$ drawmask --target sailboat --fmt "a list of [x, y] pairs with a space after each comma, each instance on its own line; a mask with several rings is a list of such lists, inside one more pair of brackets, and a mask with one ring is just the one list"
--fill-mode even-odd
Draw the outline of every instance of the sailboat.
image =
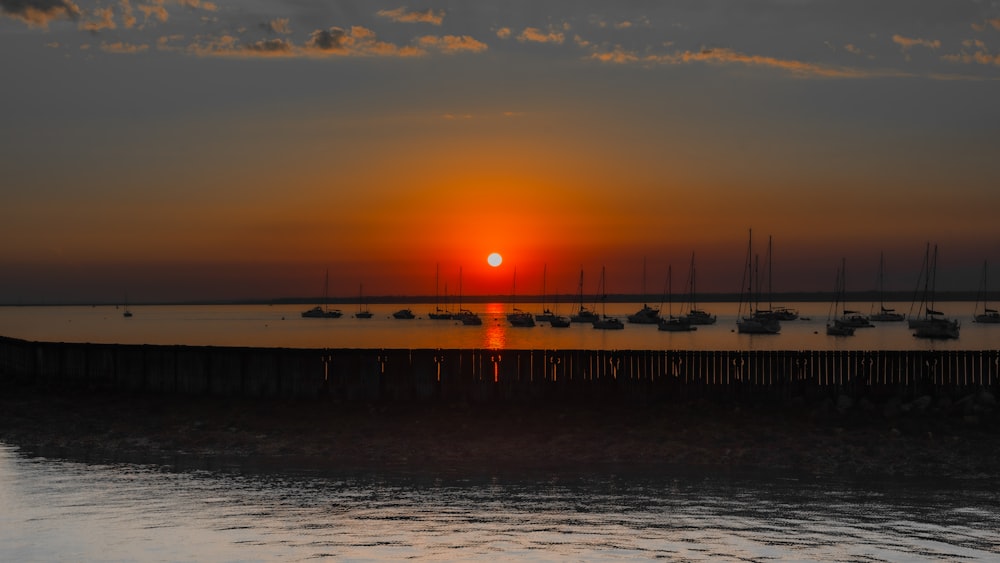
[[837, 271], [834, 292], [834, 298], [832, 302], [826, 326], [826, 334], [832, 336], [844, 337], [845, 336], [853, 336], [855, 332], [855, 327], [844, 323], [837, 316], [841, 307], [844, 306], [844, 300], [846, 291], [845, 287], [845, 271], [846, 261]]
[[693, 331], [698, 329], [684, 317], [674, 317], [672, 314], [672, 266], [668, 265], [668, 282], [667, 280], [668, 289], [667, 293], [668, 297], [668, 317], [664, 318], [660, 317], [658, 321], [658, 329], [662, 331], [677, 332]]
[[449, 311], [440, 307], [439, 284], [439, 263], [436, 267], [435, 288], [435, 310], [427, 315], [429, 318], [435, 320], [450, 320], [454, 318], [454, 315]]
[[905, 318], [904, 314], [896, 313], [894, 309], [885, 307], [884, 296], [884, 253], [880, 253], [879, 272], [878, 276], [879, 306], [879, 311], [869, 315], [869, 320], [879, 322], [902, 322]]
[[602, 266], [602, 271], [598, 294], [601, 296], [602, 302], [602, 316], [593, 322], [593, 328], [605, 330], [616, 330], [623, 329], [624, 325], [621, 320], [616, 317], [606, 315], [606, 301], [605, 270]]
[[535, 320], [539, 322], [549, 322], [551, 327], [560, 328], [569, 327], [571, 323], [569, 318], [564, 316], [559, 315], [545, 306], [547, 274], [547, 264], [543, 266], [543, 278], [542, 299], [543, 313], [535, 315]]
[[908, 322], [909, 328], [914, 330], [913, 335], [920, 338], [941, 339], [955, 339], [959, 337], [960, 326], [958, 321], [946, 318], [941, 311], [935, 310], [935, 289], [936, 279], [937, 245], [935, 245], [932, 258], [930, 252], [930, 245], [928, 242], [925, 253], [924, 266], [921, 271], [924, 287], [919, 308], [922, 313], [915, 317], [911, 315]]
[[512, 303], [512, 312], [507, 315], [507, 319], [513, 327], [531, 327], [535, 326], [534, 316], [530, 312], [526, 312], [517, 308], [516, 305], [516, 268], [515, 266], [513, 276], [511, 301]]
[[[642, 308], [638, 311], [627, 317], [628, 323], [639, 324], [657, 324], [661, 321], [659, 310], [651, 307], [648, 304], [644, 303]], [[643, 299], [646, 299], [646, 261], [644, 258], [643, 263], [643, 272], [642, 291]]]
[[[986, 324], [995, 324], [1000, 323], [1000, 313], [995, 309], [989, 307], [988, 302], [988, 264], [984, 261], [981, 287], [977, 295], [976, 309], [974, 315], [974, 322]], [[982, 298], [983, 312], [979, 313], [979, 307], [980, 293]]]
[[687, 314], [682, 316], [692, 325], [710, 325], [716, 323], [717, 317], [703, 310], [697, 308], [696, 299], [695, 281], [696, 277], [695, 260], [695, 254], [692, 253], [691, 263], [689, 271], [689, 308]]
[[328, 302], [329, 272], [327, 268], [325, 279], [324, 302], [323, 306], [316, 306], [308, 310], [302, 312], [301, 315], [304, 318], [338, 318], [342, 316], [342, 312], [337, 309], [328, 309]]
[[769, 309], [765, 311], [758, 311], [758, 315], [767, 316], [779, 321], [789, 321], [798, 319], [799, 315], [798, 311], [784, 306], [777, 307], [773, 306], [772, 273], [773, 258], [772, 247], [772, 238], [769, 234], [768, 241], [767, 261], [768, 273], [768, 293]]
[[[737, 316], [737, 332], [745, 334], [778, 334], [781, 329], [779, 320], [769, 315], [760, 314], [756, 307], [759, 297], [753, 293], [754, 280], [759, 274], [759, 258], [752, 251], [752, 229], [749, 238], [747, 255], [744, 270]], [[743, 312], [746, 306], [746, 313]]]
[[570, 317], [571, 322], [582, 322], [593, 323], [600, 318], [595, 312], [585, 307], [583, 301], [583, 281], [584, 271], [581, 269], [579, 281], [579, 299], [580, 303], [578, 312]]
[[842, 264], [839, 276], [840, 280], [840, 305], [844, 308], [840, 317], [835, 321], [838, 326], [857, 328], [866, 328], [875, 326], [869, 322], [868, 318], [856, 311], [847, 309], [846, 296], [846, 259], [842, 259]]
[[128, 302], [128, 298], [127, 294], [126, 294], [124, 302], [124, 308], [123, 317], [126, 318], [130, 318], [134, 315], [133, 314], [129, 308]]
[[357, 313], [354, 314], [355, 318], [363, 319], [367, 319], [372, 318], [373, 314], [367, 307], [364, 302], [363, 293], [363, 283], [359, 287], [359, 309]]
[[482, 320], [476, 312], [462, 308], [462, 269], [460, 266], [459, 277], [459, 299], [458, 297], [459, 311], [454, 316], [454, 318], [462, 322], [463, 325], [472, 326], [477, 326], [482, 325]]

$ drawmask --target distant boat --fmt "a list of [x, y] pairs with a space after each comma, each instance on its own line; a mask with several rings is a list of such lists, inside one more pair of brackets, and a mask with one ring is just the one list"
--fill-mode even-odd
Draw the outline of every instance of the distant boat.
[[512, 292], [511, 298], [512, 308], [512, 312], [507, 315], [508, 322], [514, 327], [535, 327], [535, 318], [530, 312], [526, 312], [516, 307], [516, 266], [513, 273]]
[[124, 308], [123, 317], [126, 318], [131, 318], [133, 315], [129, 308], [127, 294], [124, 301]]
[[668, 265], [668, 279], [667, 283], [668, 289], [667, 293], [668, 297], [668, 316], [665, 318], [661, 316], [658, 320], [658, 330], [672, 332], [684, 332], [697, 330], [697, 327], [692, 325], [685, 317], [674, 317], [672, 314], [672, 267]]
[[836, 336], [840, 337], [851, 336], [855, 335], [855, 327], [841, 322], [837, 316], [841, 307], [844, 306], [843, 300], [845, 293], [845, 269], [843, 265], [837, 269], [834, 292], [834, 298], [831, 305], [826, 326], [826, 334], [830, 336]]
[[[790, 321], [800, 318], [797, 310], [783, 306], [774, 307], [773, 302], [772, 276], [773, 256], [772, 236], [769, 236], [766, 260], [767, 269], [768, 297], [769, 308], [765, 310], [758, 309], [754, 314], [759, 320]], [[760, 290], [758, 289], [758, 295]]]
[[353, 315], [357, 318], [364, 319], [372, 318], [373, 314], [364, 304], [363, 291], [363, 285], [361, 285], [359, 289], [359, 311]]
[[869, 320], [877, 322], [900, 322], [906, 319], [904, 314], [896, 313], [894, 309], [885, 307], [884, 296], [884, 254], [880, 253], [879, 271], [878, 278], [879, 304], [879, 311], [869, 315]]
[[585, 307], [583, 300], [583, 271], [581, 268], [579, 283], [579, 299], [580, 303], [578, 312], [570, 317], [571, 322], [580, 322], [593, 323], [601, 318], [593, 311]]
[[751, 230], [748, 245], [748, 250], [743, 274], [737, 318], [737, 332], [745, 334], [778, 334], [781, 329], [779, 320], [773, 316], [761, 314], [757, 307], [759, 296], [754, 293], [755, 277], [759, 287], [759, 258], [752, 253], [752, 232]]
[[846, 298], [846, 259], [842, 259], [842, 265], [839, 274], [839, 305], [844, 308], [840, 317], [835, 320], [835, 324], [841, 327], [858, 328], [868, 328], [873, 326], [866, 317], [857, 311], [847, 309]]
[[[547, 322], [552, 323], [555, 319], [558, 323], [559, 316], [551, 310], [545, 307], [546, 297], [546, 288], [547, 264], [543, 266], [543, 284], [541, 302], [542, 300], [543, 313], [535, 315], [535, 320], [539, 322]], [[568, 327], [568, 319], [566, 319]]]
[[[976, 308], [974, 314], [974, 319], [975, 323], [994, 324], [1000, 323], [1000, 313], [995, 309], [990, 308], [988, 302], [989, 289], [988, 284], [988, 264], [984, 261], [981, 287], [977, 295], [977, 299]], [[982, 296], [983, 312], [979, 314], [979, 304], [980, 298]]]
[[[645, 303], [642, 308], [638, 311], [627, 317], [628, 322], [634, 324], [657, 324], [661, 321], [659, 309], [654, 308]], [[643, 265], [642, 294], [644, 299], [646, 298], [646, 261], [644, 258]]]
[[440, 307], [440, 301], [438, 292], [439, 288], [439, 265], [436, 266], [435, 291], [435, 310], [427, 315], [429, 318], [435, 320], [450, 320], [454, 318], [454, 314]]
[[944, 317], [944, 313], [935, 309], [937, 246], [935, 244], [933, 258], [930, 253], [930, 244], [928, 243], [923, 266], [921, 271], [924, 287], [919, 307], [919, 314], [915, 317], [911, 315], [908, 323], [910, 329], [914, 330], [913, 335], [920, 338], [937, 339], [955, 339], [959, 338], [960, 325], [958, 321]]
[[689, 288], [689, 308], [687, 313], [683, 315], [686, 321], [693, 325], [708, 325], [715, 324], [717, 317], [703, 310], [697, 308], [696, 299], [696, 284], [695, 255], [692, 253], [688, 284]]
[[394, 312], [392, 316], [396, 319], [413, 319], [416, 317], [410, 308], [404, 308]]
[[459, 312], [454, 315], [454, 319], [461, 321], [463, 325], [470, 326], [479, 326], [483, 324], [482, 320], [477, 313], [467, 309], [462, 308], [462, 269], [460, 266], [459, 275], [459, 296], [458, 300], [459, 308]]
[[328, 270], [326, 272], [324, 294], [324, 306], [316, 306], [300, 314], [304, 318], [338, 318], [342, 316], [342, 312], [337, 309], [328, 309], [328, 295], [329, 275]]
[[[608, 316], [603, 310], [601, 317], [593, 322], [593, 328], [604, 330], [619, 330], [624, 328], [622, 321], [616, 317]], [[606, 298], [605, 271], [602, 266], [602, 273], [598, 293], [601, 297], [602, 303], [602, 308], [606, 308]]]

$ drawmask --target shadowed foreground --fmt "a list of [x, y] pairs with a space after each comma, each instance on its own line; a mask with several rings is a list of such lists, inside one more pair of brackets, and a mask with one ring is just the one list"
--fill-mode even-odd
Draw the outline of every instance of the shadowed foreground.
[[921, 397], [906, 404], [894, 399], [878, 404], [844, 398], [810, 405], [800, 401], [782, 405], [736, 405], [701, 401], [682, 404], [629, 405], [579, 404], [344, 404], [324, 400], [296, 401], [197, 398], [125, 394], [59, 395], [7, 390], [0, 398], [0, 440], [34, 452], [100, 461], [174, 461], [188, 459], [244, 460], [276, 469], [395, 470], [451, 474], [544, 471], [756, 471], [851, 478], [918, 477], [991, 480], [1000, 476], [1000, 430], [995, 397], [984, 391], [956, 398]]

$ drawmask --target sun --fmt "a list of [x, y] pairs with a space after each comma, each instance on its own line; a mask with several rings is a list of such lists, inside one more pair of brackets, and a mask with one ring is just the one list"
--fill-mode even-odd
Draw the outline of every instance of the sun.
[[487, 258], [488, 264], [494, 268], [500, 266], [503, 260], [502, 256], [498, 253], [495, 252], [490, 254]]

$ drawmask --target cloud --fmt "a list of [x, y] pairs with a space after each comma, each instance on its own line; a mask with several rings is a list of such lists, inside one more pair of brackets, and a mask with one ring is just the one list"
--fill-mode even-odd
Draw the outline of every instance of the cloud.
[[406, 46], [402, 47], [387, 42], [379, 41], [374, 32], [362, 26], [352, 26], [348, 31], [335, 26], [327, 30], [317, 30], [312, 33], [305, 47], [306, 52], [315, 55], [368, 56], [397, 56], [406, 57], [423, 55], [427, 52], [417, 48]]
[[291, 29], [289, 25], [289, 18], [276, 18], [264, 23], [260, 24], [260, 27], [269, 33], [274, 34], [287, 35], [291, 33]]
[[144, 14], [145, 21], [149, 21], [151, 19], [156, 19], [162, 23], [168, 21], [169, 15], [163, 4], [163, 0], [155, 1], [151, 4], [142, 4], [138, 5], [138, 10]]
[[408, 12], [405, 6], [391, 10], [379, 10], [377, 13], [378, 16], [389, 19], [395, 22], [404, 23], [426, 23], [438, 26], [442, 25], [445, 11], [435, 11], [430, 9], [422, 11]]
[[503, 39], [507, 39], [512, 36], [512, 31], [509, 27], [504, 27], [497, 30], [496, 34], [498, 38]]
[[70, 0], [0, 0], [0, 13], [10, 18], [22, 20], [31, 27], [47, 28], [50, 21], [61, 19], [77, 20], [81, 14], [80, 8]]
[[978, 40], [965, 40], [962, 44], [964, 48], [962, 52], [958, 54], [943, 55], [941, 59], [951, 63], [974, 64], [1000, 66], [1000, 54], [991, 54], [984, 41]]
[[517, 38], [520, 42], [552, 43], [561, 44], [565, 41], [565, 35], [561, 32], [551, 28], [546, 32], [534, 27], [526, 27]]
[[892, 37], [893, 42], [901, 46], [901, 49], [905, 52], [914, 47], [918, 46], [922, 46], [933, 50], [941, 47], [941, 42], [938, 40], [928, 40], [917, 38], [908, 38], [897, 34]]
[[80, 29], [95, 33], [102, 30], [109, 29], [114, 29], [117, 27], [114, 19], [114, 12], [112, 7], [100, 9], [95, 9], [93, 14], [98, 19], [79, 22]]
[[733, 64], [754, 67], [761, 67], [777, 69], [802, 77], [834, 78], [862, 78], [880, 76], [912, 76], [911, 74], [894, 71], [871, 71], [846, 67], [836, 67], [789, 59], [783, 59], [760, 55], [751, 55], [724, 48], [703, 49], [699, 51], [685, 51], [659, 55], [653, 54], [642, 56], [618, 46], [609, 51], [595, 51], [587, 58], [605, 63], [626, 64], [667, 65], [679, 65], [701, 63], [726, 65]]
[[148, 45], [142, 44], [132, 44], [121, 42], [117, 42], [113, 43], [102, 43], [100, 49], [105, 52], [120, 54], [134, 54], [144, 52], [148, 50]]
[[[201, 9], [205, 11], [214, 12], [218, 10], [217, 5], [212, 2], [205, 2], [201, 0], [177, 0], [179, 4], [185, 7], [193, 9]], [[161, 4], [163, 0], [159, 0]]]
[[423, 48], [436, 50], [446, 54], [452, 54], [462, 52], [482, 52], [488, 49], [487, 45], [469, 36], [461, 36], [447, 35], [442, 37], [430, 36], [425, 36], [418, 39], [417, 44]]
[[122, 12], [122, 17], [124, 28], [129, 29], [135, 27], [137, 20], [134, 15], [130, 0], [120, 0], [120, 4]]

